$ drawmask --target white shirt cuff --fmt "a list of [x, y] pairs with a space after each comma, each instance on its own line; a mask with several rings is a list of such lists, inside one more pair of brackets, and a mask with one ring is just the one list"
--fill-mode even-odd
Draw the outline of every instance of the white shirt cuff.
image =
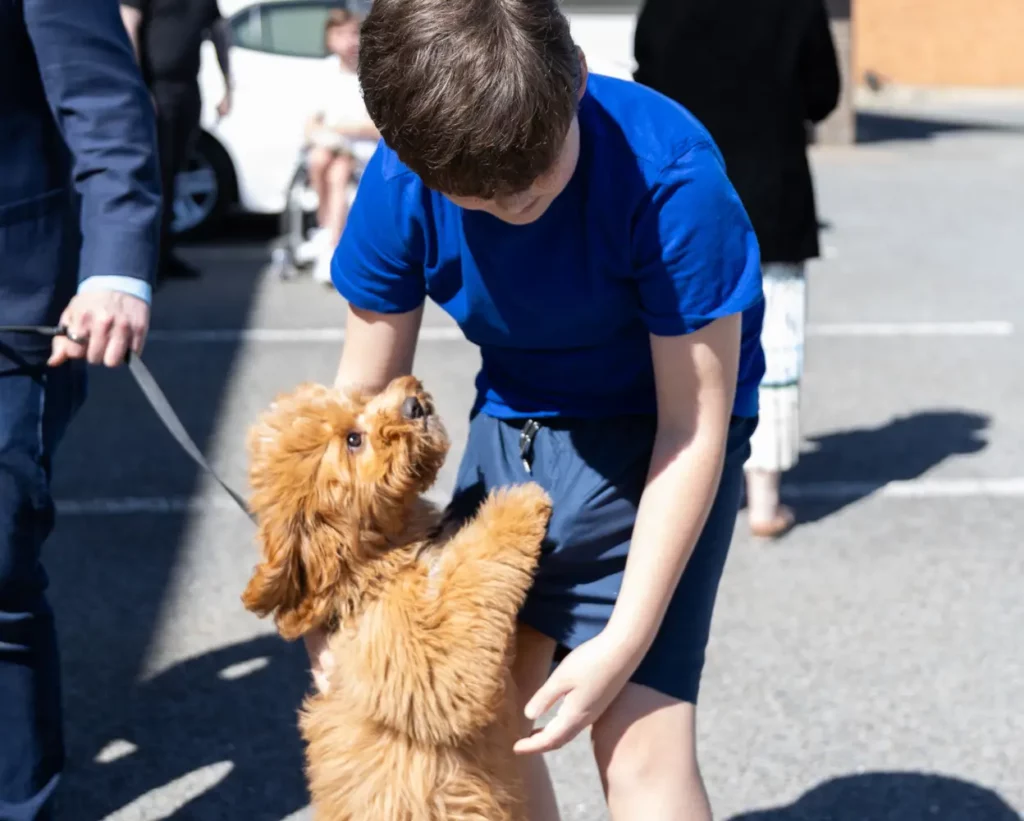
[[152, 286], [143, 280], [131, 277], [111, 275], [98, 275], [88, 277], [79, 284], [77, 293], [83, 293], [96, 290], [110, 290], [122, 292], [136, 297], [150, 304], [152, 297]]

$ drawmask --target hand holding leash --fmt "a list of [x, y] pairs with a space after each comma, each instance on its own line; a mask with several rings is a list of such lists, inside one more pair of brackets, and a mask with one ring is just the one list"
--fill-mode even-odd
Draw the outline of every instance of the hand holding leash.
[[[64, 315], [78, 320], [78, 329], [92, 329], [92, 336], [83, 330], [75, 331], [62, 324], [58, 326], [12, 325], [0, 326], [0, 333], [32, 334], [52, 338], [53, 352], [49, 361], [50, 365], [60, 364], [70, 358], [82, 358], [83, 352], [91, 363], [95, 345], [98, 359], [94, 361], [113, 367], [125, 363], [139, 388], [168, 431], [187, 454], [223, 488], [246, 515], [253, 518], [244, 498], [219, 476], [191, 438], [154, 378], [139, 355], [148, 325], [149, 308], [142, 300], [121, 294], [127, 307], [113, 317], [109, 314], [92, 314], [93, 306], [116, 305], [121, 300], [84, 300], [82, 305], [76, 307], [74, 299]], [[33, 367], [11, 350], [9, 354], [29, 370]], [[130, 349], [125, 342], [126, 338], [133, 340]], [[143, 306], [141, 313], [134, 302]], [[80, 307], [84, 314], [76, 313]]]
[[56, 366], [70, 359], [85, 359], [92, 364], [116, 367], [124, 363], [130, 351], [139, 354], [142, 349], [149, 324], [150, 310], [146, 302], [134, 296], [116, 291], [99, 289], [76, 294], [60, 317], [60, 325], [64, 332], [53, 337], [52, 352], [48, 364]]

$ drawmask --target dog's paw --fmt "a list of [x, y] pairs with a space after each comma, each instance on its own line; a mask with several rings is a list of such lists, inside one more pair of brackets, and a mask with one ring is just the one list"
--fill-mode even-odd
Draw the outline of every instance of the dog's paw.
[[529, 482], [523, 484], [515, 485], [495, 491], [499, 494], [504, 496], [503, 503], [511, 507], [519, 509], [524, 517], [535, 520], [546, 527], [552, 511], [552, 501], [548, 493], [536, 482]]
[[552, 510], [551, 497], [537, 484], [532, 482], [524, 484], [499, 488], [492, 491], [488, 506], [489, 525], [493, 534], [498, 537], [500, 543], [506, 544], [531, 557], [539, 556], [542, 541], [545, 535]]

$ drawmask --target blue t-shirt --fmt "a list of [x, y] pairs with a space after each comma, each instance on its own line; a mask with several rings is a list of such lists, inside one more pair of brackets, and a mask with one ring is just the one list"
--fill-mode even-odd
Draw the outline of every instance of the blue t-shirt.
[[331, 269], [337, 290], [355, 307], [381, 313], [413, 311], [429, 296], [458, 323], [466, 337], [481, 348], [482, 367], [477, 377], [477, 409], [496, 417], [600, 416], [657, 412], [650, 335], [679, 335], [697, 330], [719, 317], [744, 311], [741, 358], [734, 412], [741, 417], [757, 415], [757, 388], [765, 368], [759, 337], [763, 313], [759, 248], [748, 217], [725, 173], [724, 162], [707, 131], [681, 106], [643, 85], [592, 74], [579, 108], [581, 144], [579, 162], [568, 185], [538, 220], [523, 226], [509, 225], [484, 212], [463, 210], [427, 187], [382, 143], [366, 167]]

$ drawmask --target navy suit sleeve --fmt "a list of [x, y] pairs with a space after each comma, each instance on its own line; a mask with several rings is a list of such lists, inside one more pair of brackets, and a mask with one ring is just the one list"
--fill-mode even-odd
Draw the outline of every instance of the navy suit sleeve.
[[81, 225], [83, 240], [80, 256], [79, 280], [94, 276], [126, 276], [152, 283], [158, 254], [161, 200], [154, 111], [119, 13], [118, 0], [23, 0], [26, 28], [33, 44], [48, 103], [73, 157], [73, 182], [81, 197]]

